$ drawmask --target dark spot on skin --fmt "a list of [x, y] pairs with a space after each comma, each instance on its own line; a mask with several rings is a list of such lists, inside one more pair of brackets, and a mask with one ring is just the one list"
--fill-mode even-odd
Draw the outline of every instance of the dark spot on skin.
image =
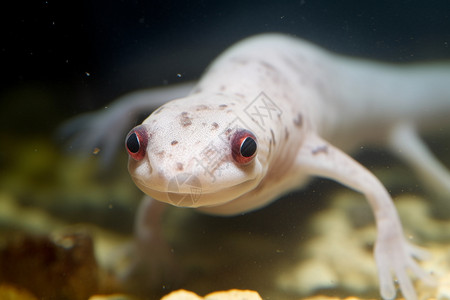
[[289, 132], [287, 127], [285, 127], [285, 140], [288, 140], [289, 138]]
[[272, 65], [271, 64], [264, 61], [260, 61], [261, 65], [265, 66], [264, 67], [273, 71], [276, 71], [276, 68]]
[[305, 60], [304, 56], [300, 55], [296, 55], [296, 60], [300, 62], [305, 62], [306, 58]]
[[293, 120], [295, 126], [299, 127], [300, 129], [303, 125], [303, 117], [301, 113], [298, 113], [297, 117]]
[[245, 98], [245, 95], [244, 95], [240, 93], [234, 93], [234, 95], [241, 98]]
[[243, 60], [245, 59], [234, 57], [236, 58], [232, 58], [231, 61], [241, 65], [246, 65], [248, 62], [248, 60]]
[[219, 104], [219, 109], [223, 110], [224, 109], [229, 106], [225, 105], [227, 104], [221, 104], [220, 106]]
[[196, 111], [207, 110], [209, 109], [209, 107], [205, 105], [199, 105], [196, 107]]
[[197, 93], [201, 93], [202, 92], [202, 88], [198, 87], [194, 89], [192, 93], [195, 93], [193, 94]]
[[219, 89], [221, 92], [225, 91], [226, 90], [226, 86], [222, 85], [221, 85]]
[[155, 154], [161, 159], [163, 159], [165, 155], [165, 151], [160, 151]]
[[164, 108], [165, 107], [161, 107], [159, 108], [156, 110], [155, 110], [153, 114], [155, 115], [160, 113]]
[[174, 140], [171, 142], [172, 147], [173, 146], [175, 145], [178, 144], [178, 141]]
[[212, 129], [218, 129], [219, 127], [218, 123], [214, 122], [210, 125], [214, 128]]
[[176, 169], [179, 171], [183, 171], [184, 167], [182, 163], [178, 162], [176, 164]]
[[287, 57], [283, 56], [282, 57], [283, 62], [284, 60], [284, 64], [292, 68], [297, 71], [297, 64], [293, 61]]
[[328, 154], [328, 147], [327, 145], [324, 145], [320, 146], [312, 150], [312, 154], [315, 155], [319, 154], [320, 153]]
[[232, 130], [233, 129], [228, 128], [225, 132], [225, 135], [228, 136], [229, 136]]
[[182, 112], [180, 116], [180, 122], [181, 126], [186, 127], [191, 125], [192, 123], [192, 119], [187, 115], [190, 115], [186, 112]]
[[276, 145], [276, 142], [273, 130], [271, 128], [270, 130], [273, 142], [274, 145]]
[[323, 85], [322, 81], [318, 80], [315, 80], [314, 83], [315, 86], [318, 91], [321, 91], [325, 89], [324, 84]]
[[204, 122], [202, 122], [202, 126], [205, 127], [207, 124]]

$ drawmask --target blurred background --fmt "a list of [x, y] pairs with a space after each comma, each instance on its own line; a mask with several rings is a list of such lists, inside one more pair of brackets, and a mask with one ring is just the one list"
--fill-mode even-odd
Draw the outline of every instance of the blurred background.
[[[8, 108], [4, 95], [26, 87], [37, 89], [36, 93], [52, 90], [58, 100], [47, 104], [60, 112], [55, 117], [64, 117], [105, 105], [118, 96], [135, 89], [173, 83], [178, 81], [198, 78], [207, 65], [223, 50], [236, 41], [254, 34], [268, 32], [284, 32], [312, 41], [330, 50], [354, 56], [397, 62], [450, 58], [450, 7], [447, 1], [413, 1], [409, 0], [385, 1], [307, 1], [127, 1], [48, 1], [15, 1], [12, 8], [2, 11], [0, 61], [3, 73], [0, 94], [2, 98], [2, 118], [2, 129], [14, 125], [20, 127], [25, 117], [32, 118], [35, 110], [40, 108], [38, 96], [28, 98], [19, 111], [18, 107]], [[50, 129], [56, 124], [34, 117], [31, 130]], [[11, 113], [18, 114], [13, 120], [7, 118]]]

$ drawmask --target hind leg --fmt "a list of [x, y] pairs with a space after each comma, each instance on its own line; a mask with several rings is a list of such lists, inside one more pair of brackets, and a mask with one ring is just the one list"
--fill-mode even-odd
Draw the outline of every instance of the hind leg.
[[[426, 185], [427, 188], [437, 195], [437, 199], [444, 200], [438, 203], [440, 208], [439, 211], [445, 213], [446, 209], [443, 210], [441, 205], [444, 205], [450, 209], [450, 202], [448, 198], [450, 195], [450, 171], [440, 162], [437, 159], [420, 138], [412, 124], [402, 123], [394, 127], [390, 134], [388, 142], [391, 149], [397, 156], [411, 166], [415, 172]], [[446, 217], [450, 217], [448, 214]]]

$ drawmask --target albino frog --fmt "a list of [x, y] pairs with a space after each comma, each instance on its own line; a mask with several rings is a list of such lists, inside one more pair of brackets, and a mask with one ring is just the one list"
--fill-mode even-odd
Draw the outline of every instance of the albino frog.
[[[334, 180], [365, 195], [373, 211], [378, 232], [374, 252], [379, 275], [381, 296], [385, 299], [393, 299], [396, 293], [394, 282], [395, 277], [404, 296], [408, 300], [417, 298], [408, 272], [429, 284], [433, 282], [429, 274], [420, 268], [414, 258], [422, 258], [425, 252], [410, 244], [404, 235], [399, 218], [389, 193], [375, 176], [346, 153], [365, 145], [375, 144], [385, 146], [407, 162], [433, 187], [446, 192], [450, 191], [450, 177], [448, 171], [437, 161], [419, 138], [417, 131], [437, 130], [449, 125], [450, 99], [450, 65], [416, 64], [397, 66], [343, 57], [329, 52], [300, 39], [278, 34], [263, 34], [243, 40], [226, 51], [215, 60], [198, 82], [138, 92], [124, 98], [84, 124], [92, 130], [85, 139], [89, 145], [102, 146], [108, 157], [113, 152], [129, 119], [139, 112], [161, 106], [126, 136], [125, 145], [129, 155], [129, 171], [136, 185], [151, 198], [171, 205], [195, 208], [208, 213], [220, 215], [234, 215], [261, 208], [290, 191], [301, 188], [310, 177], [319, 176]], [[139, 213], [137, 230], [140, 240], [152, 236], [144, 225], [156, 220], [149, 220], [153, 205], [149, 197], [143, 204]]]

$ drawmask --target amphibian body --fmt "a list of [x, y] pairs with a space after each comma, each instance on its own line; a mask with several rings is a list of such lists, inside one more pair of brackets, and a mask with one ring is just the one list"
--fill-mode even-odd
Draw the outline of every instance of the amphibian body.
[[[378, 269], [381, 295], [385, 299], [392, 299], [396, 293], [394, 282], [395, 277], [403, 294], [408, 300], [417, 299], [409, 273], [430, 283], [429, 275], [420, 268], [415, 261], [423, 252], [411, 245], [405, 238], [399, 218], [389, 193], [373, 174], [346, 154], [363, 145], [374, 144], [385, 146], [403, 159], [438, 188], [450, 191], [450, 178], [447, 171], [429, 152], [416, 132], [436, 129], [446, 124], [450, 107], [450, 68], [437, 65], [419, 65], [397, 66], [341, 57], [299, 39], [277, 34], [267, 34], [249, 38], [231, 47], [215, 60], [196, 85], [188, 84], [136, 94], [112, 107], [109, 115], [126, 115], [130, 112], [151, 108], [168, 101], [157, 109], [140, 125], [131, 130], [126, 138], [125, 144], [130, 157], [128, 169], [136, 185], [151, 198], [177, 206], [192, 207], [216, 215], [233, 215], [260, 208], [290, 191], [301, 188], [308, 178], [318, 176], [334, 180], [364, 194], [373, 210], [378, 233], [374, 250], [375, 258]], [[99, 122], [113, 124], [114, 118], [105, 117]]]

